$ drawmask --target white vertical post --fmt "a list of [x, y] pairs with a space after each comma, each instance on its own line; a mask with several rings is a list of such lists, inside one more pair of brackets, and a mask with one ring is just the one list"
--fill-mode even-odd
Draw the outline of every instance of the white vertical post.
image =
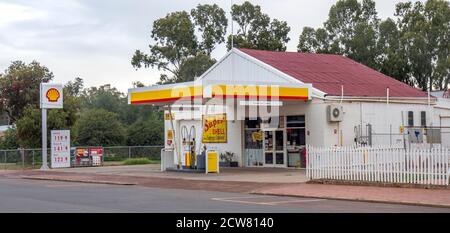
[[40, 109], [42, 110], [42, 165], [40, 169], [41, 170], [48, 170], [49, 168], [47, 164], [47, 109], [45, 108]]
[[426, 166], [427, 164], [427, 183], [430, 184], [435, 184], [435, 180], [434, 176], [435, 172], [433, 171], [435, 171], [434, 166], [435, 168], [435, 155], [436, 153], [434, 149], [431, 149], [429, 154], [428, 155], [428, 160]]
[[445, 151], [445, 171], [444, 171], [446, 175], [446, 181], [445, 181], [448, 186], [450, 184], [449, 179], [450, 174], [449, 159], [450, 159], [449, 156], [450, 150], [446, 148]]

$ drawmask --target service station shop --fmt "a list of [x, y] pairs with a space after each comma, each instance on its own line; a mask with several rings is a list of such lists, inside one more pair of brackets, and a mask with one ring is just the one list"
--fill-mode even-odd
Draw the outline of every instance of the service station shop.
[[245, 49], [233, 49], [201, 76], [192, 82], [153, 86], [129, 89], [129, 104], [148, 104], [160, 106], [165, 110], [165, 147], [167, 151], [173, 151], [173, 165], [192, 166], [203, 150], [215, 151], [219, 154], [233, 154], [229, 158], [240, 167], [306, 167], [305, 145], [330, 147], [335, 146], [366, 145], [389, 145], [409, 143], [450, 143], [450, 134], [443, 134], [432, 126], [445, 125], [450, 126], [450, 114], [450, 105], [428, 94], [380, 73], [343, 56], [319, 54], [309, 54], [293, 52], [275, 52]]

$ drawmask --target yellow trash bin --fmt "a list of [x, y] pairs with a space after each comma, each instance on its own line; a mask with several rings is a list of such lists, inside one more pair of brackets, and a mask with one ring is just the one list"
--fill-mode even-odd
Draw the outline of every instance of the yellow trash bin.
[[206, 160], [207, 158], [206, 165], [207, 163], [206, 169], [206, 173], [219, 173], [218, 152], [216, 151], [208, 151], [207, 153]]

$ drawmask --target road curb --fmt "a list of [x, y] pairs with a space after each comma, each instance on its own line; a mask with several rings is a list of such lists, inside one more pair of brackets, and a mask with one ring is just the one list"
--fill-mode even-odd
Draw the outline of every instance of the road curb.
[[361, 199], [347, 198], [341, 197], [325, 196], [305, 195], [283, 194], [273, 193], [267, 192], [251, 191], [250, 194], [267, 195], [285, 197], [292, 197], [313, 198], [322, 199], [337, 200], [350, 201], [361, 202], [380, 203], [389, 204], [410, 205], [418, 206], [433, 207], [446, 208], [450, 208], [450, 204], [446, 205], [447, 204], [432, 204], [428, 203], [412, 202], [391, 201], [387, 201], [368, 199]]
[[119, 185], [137, 185], [137, 183], [123, 182], [112, 181], [94, 180], [71, 179], [69, 178], [54, 178], [50, 177], [34, 176], [21, 176], [22, 179], [39, 180], [57, 181], [68, 182], [90, 183], [95, 184], [100, 184]]

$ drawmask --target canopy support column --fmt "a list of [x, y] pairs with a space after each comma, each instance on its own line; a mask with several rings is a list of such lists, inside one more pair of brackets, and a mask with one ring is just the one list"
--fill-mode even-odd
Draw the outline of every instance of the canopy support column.
[[180, 169], [181, 169], [182, 165], [181, 162], [181, 158], [178, 147], [177, 146], [177, 136], [175, 128], [173, 123], [172, 110], [171, 112], [172, 106], [173, 105], [169, 105], [168, 112], [169, 110], [169, 117], [171, 125], [172, 131], [173, 131], [173, 135], [174, 141], [173, 139], [174, 149], [177, 156], [177, 168]]

